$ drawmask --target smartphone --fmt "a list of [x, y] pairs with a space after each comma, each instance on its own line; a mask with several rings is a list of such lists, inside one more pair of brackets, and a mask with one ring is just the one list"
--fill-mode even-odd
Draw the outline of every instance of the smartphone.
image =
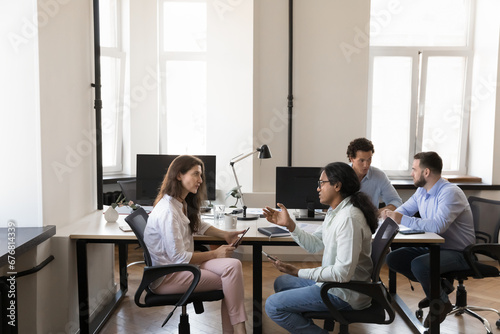
[[232, 244], [233, 247], [237, 248], [241, 242], [243, 237], [247, 232], [250, 228], [249, 226], [248, 229], [247, 227], [237, 241]]
[[262, 255], [263, 254], [272, 261], [274, 262], [278, 260], [278, 259], [271, 255], [270, 255], [264, 251], [262, 251]]
[[405, 235], [416, 234], [423, 234], [426, 232], [422, 230], [409, 229], [411, 230], [403, 230], [398, 232]]

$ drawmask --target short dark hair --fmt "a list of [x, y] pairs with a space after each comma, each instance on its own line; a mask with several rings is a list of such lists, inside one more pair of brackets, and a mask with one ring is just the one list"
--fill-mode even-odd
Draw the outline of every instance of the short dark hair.
[[374, 153], [374, 146], [372, 142], [366, 138], [359, 138], [352, 140], [349, 145], [346, 152], [348, 159], [352, 158], [356, 158], [356, 152], [359, 151], [370, 152]]
[[414, 159], [419, 160], [419, 165], [421, 169], [429, 168], [433, 173], [437, 174], [441, 174], [442, 170], [443, 164], [441, 157], [435, 152], [431, 151], [427, 152], [422, 152], [415, 154]]

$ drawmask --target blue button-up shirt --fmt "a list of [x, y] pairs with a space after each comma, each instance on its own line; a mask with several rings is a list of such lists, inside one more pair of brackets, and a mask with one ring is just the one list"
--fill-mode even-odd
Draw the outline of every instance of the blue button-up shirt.
[[378, 208], [380, 200], [384, 202], [386, 206], [391, 204], [395, 206], [396, 208], [402, 205], [402, 201], [400, 197], [388, 178], [384, 172], [376, 167], [370, 166], [369, 170], [365, 176], [361, 181], [361, 186], [360, 191], [361, 191], [368, 195], [375, 207]]
[[[470, 244], [475, 243], [475, 236], [473, 218], [471, 210], [467, 199], [464, 193], [457, 185], [451, 183], [441, 178], [428, 192], [422, 187], [418, 188], [413, 196], [400, 207], [396, 211], [403, 214], [401, 224], [413, 229], [420, 229], [429, 232], [437, 233], [445, 239], [445, 243], [441, 245], [441, 249], [448, 249], [461, 251]], [[418, 211], [422, 218], [416, 218], [412, 216]]]

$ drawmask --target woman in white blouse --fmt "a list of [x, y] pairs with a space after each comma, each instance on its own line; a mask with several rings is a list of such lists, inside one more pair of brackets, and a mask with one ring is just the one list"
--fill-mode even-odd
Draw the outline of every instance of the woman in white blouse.
[[[229, 232], [220, 230], [201, 220], [200, 209], [205, 192], [204, 173], [204, 166], [202, 161], [194, 156], [183, 155], [176, 158], [171, 164], [165, 176], [145, 230], [144, 240], [151, 254], [153, 265], [160, 265], [182, 263], [198, 264], [201, 270], [201, 280], [194, 291], [204, 291], [222, 289], [224, 294], [224, 298], [221, 304], [222, 327], [224, 333], [246, 333], [245, 327], [246, 315], [244, 304], [244, 291], [241, 261], [230, 257], [235, 249], [231, 244], [242, 231]], [[179, 272], [161, 278], [151, 285], [153, 292], [160, 294], [182, 293], [186, 291], [192, 280], [192, 274], [188, 272]], [[194, 252], [193, 234], [201, 234], [219, 237], [225, 240], [228, 244], [206, 252]]]

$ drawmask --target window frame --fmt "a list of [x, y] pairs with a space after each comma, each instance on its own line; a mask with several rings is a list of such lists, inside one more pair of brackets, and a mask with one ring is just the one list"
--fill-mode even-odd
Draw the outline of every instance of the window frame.
[[[418, 126], [424, 122], [424, 114], [421, 110], [421, 106], [425, 105], [425, 94], [426, 90], [428, 61], [430, 57], [465, 57], [465, 63], [462, 124], [459, 166], [458, 170], [443, 170], [443, 175], [461, 174], [459, 175], [467, 175], [468, 143], [470, 132], [470, 99], [472, 87], [473, 75], [474, 48], [475, 2], [471, 0], [469, 10], [469, 24], [466, 45], [450, 47], [440, 46], [374, 46], [370, 45], [369, 62], [367, 105], [367, 137], [372, 138], [373, 110], [372, 112], [373, 90], [374, 62], [376, 57], [408, 57], [412, 59], [410, 115], [410, 125], [408, 161], [412, 161], [415, 154], [422, 151], [423, 133], [423, 126]], [[407, 179], [411, 172], [411, 162], [406, 170], [383, 170], [391, 179]]]

